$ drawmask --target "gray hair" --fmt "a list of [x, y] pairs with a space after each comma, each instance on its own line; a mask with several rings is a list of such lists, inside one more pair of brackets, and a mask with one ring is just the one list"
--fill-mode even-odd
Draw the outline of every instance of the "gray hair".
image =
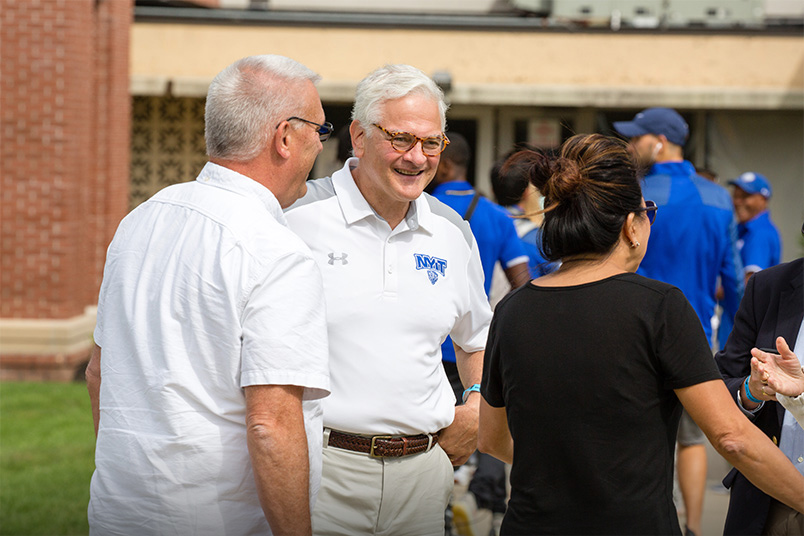
[[299, 85], [308, 80], [315, 84], [321, 77], [305, 66], [289, 58], [278, 55], [257, 55], [243, 58], [223, 69], [211, 82], [206, 99], [205, 116], [205, 134], [207, 155], [211, 158], [217, 158], [238, 161], [249, 161], [258, 155], [268, 141], [275, 125], [296, 113], [303, 105]]
[[365, 126], [381, 122], [380, 107], [385, 101], [404, 97], [413, 94], [420, 94], [433, 99], [438, 105], [442, 131], [446, 130], [446, 113], [448, 106], [445, 100], [443, 92], [433, 80], [422, 71], [410, 65], [398, 64], [396, 65], [386, 65], [371, 72], [358, 84], [352, 114], [352, 120], [358, 121]]

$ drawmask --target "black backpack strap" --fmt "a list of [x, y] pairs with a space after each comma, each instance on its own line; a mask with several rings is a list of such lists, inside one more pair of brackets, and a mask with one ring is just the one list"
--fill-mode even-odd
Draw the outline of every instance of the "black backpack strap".
[[466, 212], [463, 217], [466, 222], [470, 221], [473, 214], [477, 205], [480, 195], [478, 192], [475, 192]]

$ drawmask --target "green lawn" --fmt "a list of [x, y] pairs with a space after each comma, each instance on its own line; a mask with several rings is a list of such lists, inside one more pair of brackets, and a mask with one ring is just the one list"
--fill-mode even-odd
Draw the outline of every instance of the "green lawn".
[[94, 435], [90, 404], [85, 384], [2, 382], [0, 386], [0, 535], [69, 535], [88, 534], [86, 511], [89, 495], [89, 483], [94, 467]]

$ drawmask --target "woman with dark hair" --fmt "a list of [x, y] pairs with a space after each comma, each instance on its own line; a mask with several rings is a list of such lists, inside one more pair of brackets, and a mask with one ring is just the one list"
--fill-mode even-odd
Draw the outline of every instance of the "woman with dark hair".
[[528, 149], [512, 156], [508, 165], [527, 166], [531, 182], [546, 196], [541, 246], [548, 261], [561, 261], [561, 268], [510, 293], [495, 309], [485, 356], [478, 449], [513, 465], [511, 475], [512, 491], [501, 534], [682, 534], [672, 499], [674, 446], [682, 403], [720, 453], [764, 490], [796, 509], [804, 509], [804, 478], [768, 439], [739, 412], [723, 384], [696, 314], [678, 288], [634, 274], [647, 248], [652, 220], [657, 217], [655, 204], [642, 199], [636, 165], [625, 143], [617, 139], [595, 134], [574, 136], [565, 142], [556, 158]]

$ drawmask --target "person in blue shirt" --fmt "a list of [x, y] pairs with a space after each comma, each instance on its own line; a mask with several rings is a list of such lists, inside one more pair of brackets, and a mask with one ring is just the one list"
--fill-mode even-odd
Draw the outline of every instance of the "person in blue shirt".
[[500, 263], [513, 287], [520, 286], [529, 280], [526, 262], [526, 253], [520, 245], [513, 220], [502, 208], [475, 191], [466, 176], [471, 155], [471, 150], [467, 141], [461, 134], [449, 133], [450, 143], [442, 154], [434, 180], [432, 195], [452, 208], [468, 221], [477, 241], [482, 265], [486, 276], [485, 289], [488, 295], [490, 284], [490, 277], [496, 263]]
[[[514, 223], [503, 209], [478, 193], [468, 181], [466, 176], [471, 156], [471, 150], [466, 139], [458, 133], [449, 133], [450, 142], [442, 153], [433, 182], [432, 195], [452, 208], [468, 222], [477, 242], [485, 279], [484, 286], [487, 297], [490, 290], [491, 278], [495, 264], [500, 262], [512, 287], [516, 288], [530, 280], [527, 264], [528, 259], [514, 227]], [[448, 337], [442, 346], [442, 360], [447, 363], [446, 368], [452, 382], [450, 362], [454, 366], [455, 356], [451, 340]], [[457, 376], [456, 368], [457, 389], [456, 396], [464, 391]]]
[[527, 170], [514, 166], [505, 168], [504, 164], [509, 154], [495, 163], [491, 171], [491, 182], [494, 195], [498, 203], [503, 206], [513, 219], [516, 230], [522, 241], [526, 252], [529, 258], [528, 264], [531, 278], [536, 278], [556, 270], [558, 263], [550, 263], [544, 257], [541, 250], [541, 235], [540, 226], [544, 216], [541, 212], [543, 208], [543, 198], [536, 187], [529, 182]]
[[744, 267], [745, 275], [745, 282], [754, 273], [779, 263], [781, 259], [781, 238], [778, 230], [771, 220], [768, 210], [768, 201], [773, 193], [769, 182], [765, 176], [754, 172], [746, 172], [728, 183], [733, 186], [732, 198], [738, 223], [737, 229], [738, 237], [737, 244]]
[[[781, 260], [781, 239], [778, 230], [771, 220], [768, 210], [768, 201], [772, 194], [771, 185], [765, 176], [754, 172], [746, 172], [727, 183], [733, 186], [732, 199], [737, 221], [737, 246], [744, 268], [744, 284], [755, 272], [777, 265]], [[718, 331], [719, 348], [723, 348], [733, 326], [733, 319], [726, 314], [722, 319]]]
[[[689, 126], [677, 111], [667, 108], [649, 108], [638, 113], [632, 121], [614, 122], [614, 129], [629, 140], [640, 163], [649, 169], [642, 182], [643, 198], [653, 200], [659, 208], [646, 253], [637, 273], [677, 286], [691, 303], [699, 318], [708, 340], [712, 340], [712, 319], [715, 313], [716, 295], [719, 277], [724, 291], [723, 314], [733, 318], [741, 298], [743, 287], [742, 265], [736, 246], [736, 226], [731, 197], [726, 189], [698, 175], [692, 163], [683, 159], [683, 149], [689, 134]], [[679, 484], [686, 511], [687, 534], [700, 534], [703, 500], [706, 482], [706, 462], [705, 437], [685, 411], [679, 428], [677, 466]]]

